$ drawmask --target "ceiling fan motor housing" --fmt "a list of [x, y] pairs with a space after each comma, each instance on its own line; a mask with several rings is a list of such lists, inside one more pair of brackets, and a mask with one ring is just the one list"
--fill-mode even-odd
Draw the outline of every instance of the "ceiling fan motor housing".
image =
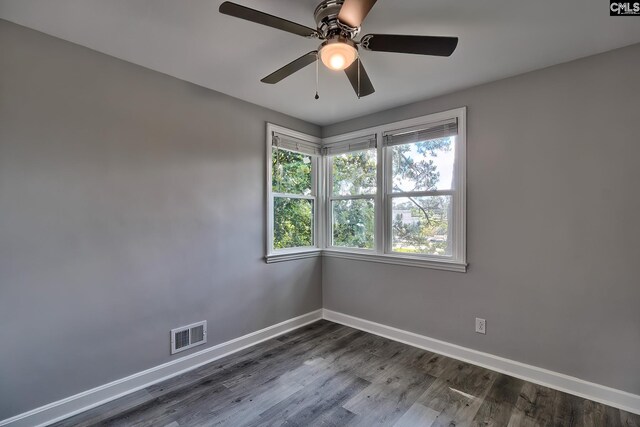
[[330, 39], [340, 37], [348, 39], [352, 39], [359, 33], [360, 29], [359, 27], [355, 28], [349, 26], [339, 21], [338, 16], [345, 0], [323, 0], [317, 7], [314, 13], [316, 24], [321, 37], [325, 39]]

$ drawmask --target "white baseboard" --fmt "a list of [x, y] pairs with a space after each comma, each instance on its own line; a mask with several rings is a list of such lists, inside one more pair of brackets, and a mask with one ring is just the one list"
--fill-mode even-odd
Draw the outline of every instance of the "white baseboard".
[[541, 368], [446, 342], [363, 319], [330, 310], [323, 309], [323, 318], [328, 320], [413, 346], [437, 353], [525, 380], [534, 383], [595, 401], [633, 413], [640, 414], [640, 396]]
[[296, 317], [203, 350], [95, 388], [83, 392], [1, 421], [0, 426], [23, 427], [44, 426], [69, 417], [180, 374], [188, 371], [269, 339], [318, 320], [322, 319], [322, 310], [318, 310]]
[[1, 421], [0, 426], [23, 427], [44, 426], [69, 417], [188, 371], [269, 339], [318, 320], [322, 318], [394, 340], [480, 366], [538, 384], [592, 400], [630, 412], [640, 414], [640, 396], [544, 369], [442, 341], [356, 317], [325, 309], [321, 309], [302, 315], [172, 361], [32, 410]]

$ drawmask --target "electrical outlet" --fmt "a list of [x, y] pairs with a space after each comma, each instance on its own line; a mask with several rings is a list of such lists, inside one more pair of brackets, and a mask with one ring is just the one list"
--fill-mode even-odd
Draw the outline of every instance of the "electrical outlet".
[[476, 333], [485, 334], [486, 334], [486, 320], [481, 318], [476, 318], [475, 329]]

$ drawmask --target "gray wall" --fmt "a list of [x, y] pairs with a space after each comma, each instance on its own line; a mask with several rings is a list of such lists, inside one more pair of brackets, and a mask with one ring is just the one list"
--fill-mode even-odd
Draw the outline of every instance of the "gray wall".
[[[171, 360], [168, 351], [168, 330], [203, 318], [209, 321], [209, 346], [321, 307], [323, 286], [325, 307], [640, 394], [640, 282], [635, 265], [640, 257], [638, 214], [640, 140], [636, 128], [640, 90], [640, 45], [619, 50], [324, 128], [325, 136], [456, 107], [468, 105], [468, 274], [332, 259], [312, 259], [264, 265], [264, 136], [266, 120], [317, 135], [318, 127], [0, 20], [0, 383], [0, 419]], [[488, 319], [488, 334], [483, 337], [472, 332], [475, 316]]]
[[318, 127], [0, 20], [0, 420], [5, 418], [171, 360], [169, 353], [169, 329], [206, 318], [209, 325], [209, 346], [234, 338], [321, 307], [321, 262], [319, 258], [268, 265], [264, 264], [265, 216], [264, 164], [266, 120], [318, 136]]
[[[325, 136], [468, 105], [468, 260], [470, 267], [466, 274], [328, 258], [323, 261], [323, 307], [635, 393], [640, 393], [640, 278], [637, 267], [640, 259], [640, 166], [640, 136], [638, 125], [640, 98], [640, 45], [630, 47], [481, 86], [324, 128]], [[487, 318], [487, 336], [474, 334], [474, 317]]]

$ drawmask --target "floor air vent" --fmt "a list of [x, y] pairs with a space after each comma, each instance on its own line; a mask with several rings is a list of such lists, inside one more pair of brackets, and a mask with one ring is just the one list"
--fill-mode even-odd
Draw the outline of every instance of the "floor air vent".
[[207, 327], [206, 320], [182, 327], [171, 330], [171, 354], [172, 354], [206, 343]]

